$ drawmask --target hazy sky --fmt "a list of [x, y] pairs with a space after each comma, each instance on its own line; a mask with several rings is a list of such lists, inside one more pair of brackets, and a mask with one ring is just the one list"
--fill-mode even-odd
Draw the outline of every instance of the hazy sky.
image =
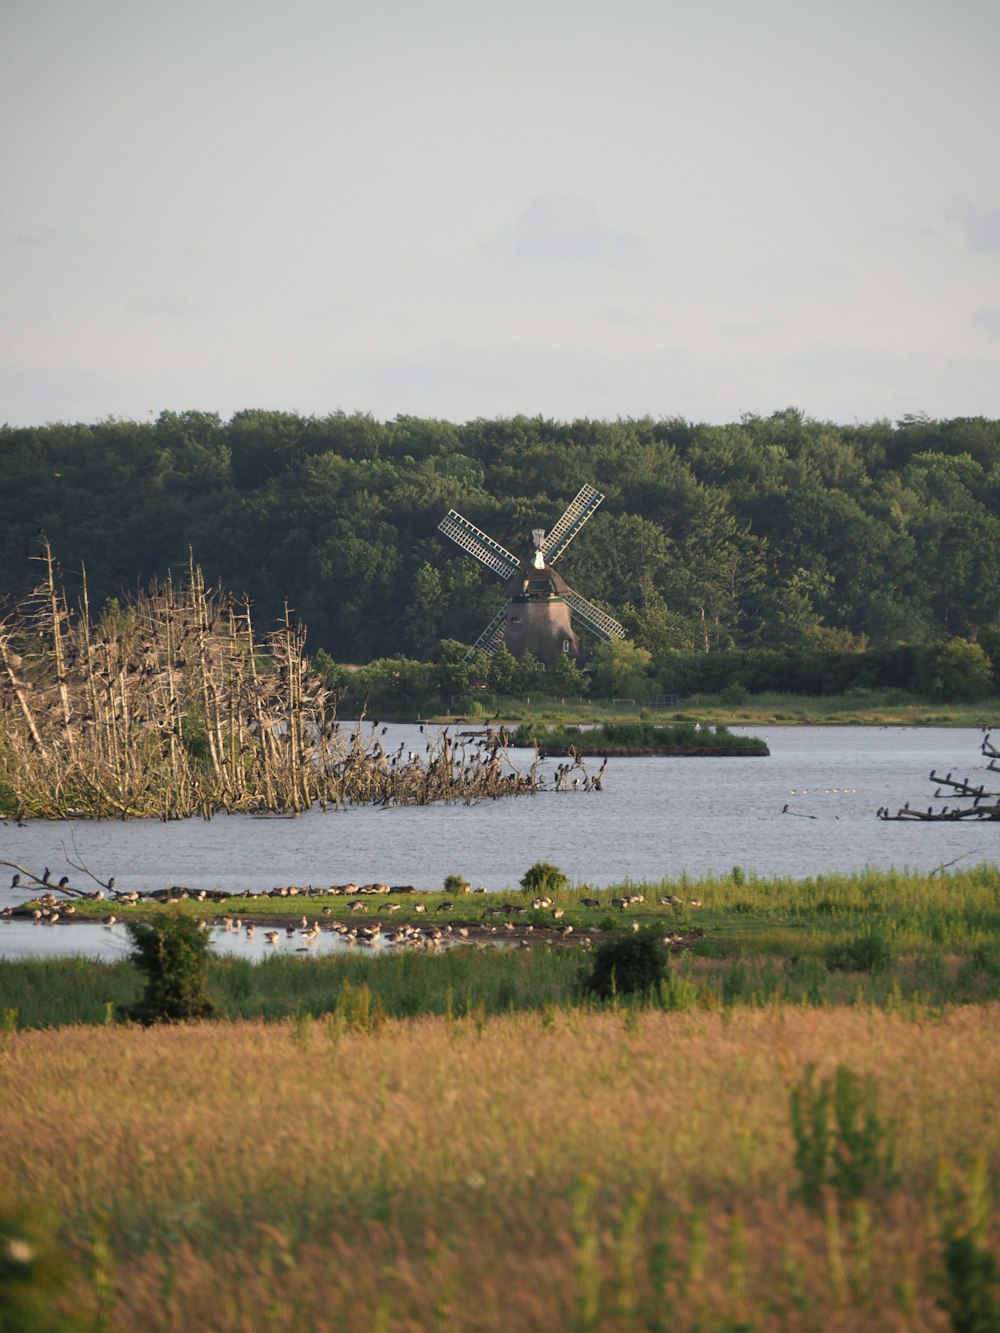
[[841, 423], [914, 413], [1000, 416], [1000, 0], [369, 0], [6, 0], [0, 9], [0, 423], [152, 417], [162, 410], [274, 408], [320, 415], [339, 409], [463, 419], [522, 413], [564, 418], [651, 415], [720, 422], [790, 406]]

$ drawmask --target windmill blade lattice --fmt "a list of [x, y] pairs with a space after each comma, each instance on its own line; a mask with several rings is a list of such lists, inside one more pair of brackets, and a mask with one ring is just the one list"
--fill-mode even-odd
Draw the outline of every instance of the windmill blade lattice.
[[495, 615], [462, 659], [466, 661], [470, 660], [477, 650], [481, 650], [492, 656], [500, 647], [503, 642], [503, 633], [507, 610], [507, 604]]
[[507, 580], [520, 568], [520, 562], [512, 553], [454, 510], [450, 511], [438, 526], [440, 531], [453, 540], [459, 546], [477, 559], [500, 578]]
[[573, 590], [569, 590], [565, 596], [574, 614], [593, 632], [603, 639], [618, 638], [626, 638], [626, 632], [623, 626], [615, 619]]
[[547, 563], [554, 564], [564, 553], [569, 544], [603, 501], [604, 495], [588, 484], [585, 484], [553, 528], [545, 537], [542, 548]]

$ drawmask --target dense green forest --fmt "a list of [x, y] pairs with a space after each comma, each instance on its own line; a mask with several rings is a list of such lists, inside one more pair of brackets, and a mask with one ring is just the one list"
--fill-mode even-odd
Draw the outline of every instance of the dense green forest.
[[125, 420], [0, 429], [0, 489], [5, 520], [0, 534], [0, 589], [13, 601], [36, 580], [37, 531], [43, 528], [60, 558], [67, 594], [73, 598], [85, 562], [92, 608], [186, 562], [191, 547], [210, 581], [253, 595], [260, 625], [277, 616], [285, 597], [309, 629], [309, 645], [345, 663], [397, 655], [429, 661], [443, 638], [472, 642], [504, 599], [499, 582], [437, 532], [438, 521], [453, 506], [517, 553], [529, 549], [532, 527], [551, 527], [584, 481], [596, 485], [608, 497], [560, 566], [572, 586], [621, 620], [635, 644], [659, 661], [736, 648], [748, 662], [775, 662], [785, 650], [876, 650], [884, 654], [956, 638], [980, 643], [995, 657], [1000, 621], [1000, 420], [915, 418], [846, 426], [814, 421], [791, 409], [718, 427], [677, 419], [561, 422], [525, 417], [459, 423], [403, 417], [384, 423], [360, 414], [318, 418], [271, 411], [243, 410], [227, 422], [208, 412], [163, 413], [148, 424]]

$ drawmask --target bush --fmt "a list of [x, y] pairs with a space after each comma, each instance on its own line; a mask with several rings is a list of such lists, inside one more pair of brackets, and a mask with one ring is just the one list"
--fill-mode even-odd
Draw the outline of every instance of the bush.
[[977, 1155], [965, 1169], [942, 1164], [939, 1170], [937, 1208], [942, 1224], [943, 1273], [937, 1276], [937, 1285], [944, 1290], [938, 1304], [950, 1315], [951, 1327], [957, 1333], [998, 1333], [1000, 1329], [1000, 1266], [992, 1249], [989, 1224], [991, 1209], [988, 1167], [985, 1158]]
[[129, 922], [127, 928], [134, 947], [129, 959], [146, 978], [146, 990], [141, 1000], [127, 1011], [129, 1016], [145, 1024], [211, 1017], [215, 1008], [205, 990], [209, 942], [197, 919], [176, 908], [168, 911], [155, 922]]
[[520, 880], [521, 889], [534, 895], [546, 894], [550, 895], [566, 891], [569, 886], [568, 877], [555, 865], [543, 862], [535, 862]]
[[993, 691], [993, 664], [980, 644], [957, 638], [923, 649], [917, 674], [918, 688], [925, 697], [936, 702], [973, 701], [988, 697]]
[[884, 971], [896, 961], [897, 951], [883, 932], [874, 928], [855, 936], [831, 942], [823, 952], [828, 969], [874, 974]]
[[861, 1078], [844, 1065], [839, 1065], [833, 1078], [824, 1079], [816, 1089], [813, 1085], [814, 1066], [810, 1065], [800, 1086], [791, 1092], [791, 1124], [795, 1145], [795, 1164], [801, 1175], [800, 1196], [809, 1207], [819, 1208], [825, 1185], [834, 1188], [841, 1204], [856, 1200], [878, 1188], [888, 1189], [894, 1187], [895, 1128], [882, 1124], [877, 1113], [877, 1086], [871, 1077]]
[[649, 929], [604, 942], [594, 951], [591, 972], [585, 983], [586, 989], [602, 998], [623, 994], [658, 992], [665, 978], [666, 956], [663, 946], [655, 930]]

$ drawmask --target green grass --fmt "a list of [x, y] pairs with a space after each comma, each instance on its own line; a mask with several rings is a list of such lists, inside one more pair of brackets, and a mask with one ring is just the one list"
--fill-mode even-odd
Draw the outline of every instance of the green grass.
[[421, 720], [440, 723], [489, 719], [498, 711], [507, 724], [570, 724], [648, 720], [665, 723], [694, 720], [731, 726], [822, 725], [1000, 727], [1000, 698], [967, 703], [935, 703], [897, 692], [871, 690], [828, 696], [810, 696], [772, 692], [748, 696], [743, 703], [734, 704], [717, 695], [695, 695], [674, 706], [661, 709], [644, 702], [612, 703], [604, 700], [542, 699], [529, 703], [517, 698], [490, 700], [488, 707], [479, 706], [473, 700], [465, 713], [435, 713]]
[[[1000, 870], [987, 865], [946, 875], [870, 872], [805, 879], [758, 879], [735, 867], [726, 875], [605, 889], [568, 888], [552, 894], [564, 913], [559, 925], [573, 924], [578, 937], [592, 925], [612, 933], [632, 930], [632, 922], [686, 936], [687, 947], [672, 955], [672, 974], [686, 985], [668, 995], [640, 996], [634, 1003], [668, 1007], [771, 1003], [777, 1000], [813, 1004], [971, 1003], [1000, 997]], [[459, 946], [440, 954], [352, 952], [309, 959], [275, 956], [261, 962], [217, 957], [209, 964], [208, 991], [223, 1018], [319, 1017], [336, 1012], [346, 988], [368, 988], [372, 1004], [390, 1017], [489, 1015], [585, 1004], [580, 982], [591, 964], [581, 948], [538, 944], [528, 951]], [[137, 999], [139, 976], [128, 962], [109, 964], [72, 960], [0, 961], [0, 1008], [17, 1028], [104, 1023]], [[322, 899], [260, 899], [253, 912], [322, 918]], [[470, 895], [458, 901], [454, 915], [476, 919], [485, 905], [529, 903], [531, 894], [519, 890], [502, 896]], [[251, 901], [241, 898], [219, 905], [191, 904], [188, 910], [207, 916], [247, 914]], [[554, 924], [547, 909], [514, 918], [539, 930]], [[640, 892], [646, 900], [623, 911], [611, 907], [611, 897]], [[431, 920], [443, 894], [421, 894]], [[413, 915], [414, 895], [404, 895], [399, 915]], [[345, 914], [345, 900], [334, 898], [332, 911]], [[657, 898], [680, 898], [677, 906], [660, 906]], [[147, 907], [129, 909], [133, 915], [156, 915]], [[582, 897], [597, 899], [598, 907], [581, 907]]]
[[[767, 931], [773, 940], [817, 934], [824, 938], [877, 927], [894, 932], [902, 950], [942, 947], [968, 951], [1000, 934], [1000, 868], [986, 864], [945, 874], [915, 873], [894, 870], [820, 875], [802, 880], [787, 878], [759, 878], [736, 866], [724, 874], [624, 884], [597, 889], [582, 884], [552, 891], [553, 905], [564, 910], [560, 925], [630, 929], [632, 921], [680, 930], [698, 927], [714, 940], [738, 945]], [[224, 917], [265, 919], [349, 920], [355, 922], [478, 922], [484, 911], [507, 903], [527, 910], [513, 920], [542, 927], [554, 924], [548, 910], [531, 911], [532, 891], [517, 887], [498, 894], [451, 895], [436, 891], [362, 897], [368, 912], [352, 914], [345, 896], [237, 896], [217, 903], [188, 901], [185, 910], [211, 921]], [[154, 917], [164, 907], [145, 900], [132, 908], [114, 904], [114, 913], [123, 920]], [[109, 903], [76, 900], [76, 916], [81, 919], [101, 919], [109, 913]], [[613, 898], [641, 893], [645, 901], [622, 911], [611, 906]], [[679, 898], [677, 906], [661, 905], [658, 899]], [[447, 915], [436, 910], [447, 901], [454, 907]], [[390, 917], [383, 908], [394, 903], [398, 910]], [[596, 900], [597, 907], [582, 907], [582, 899]]]

